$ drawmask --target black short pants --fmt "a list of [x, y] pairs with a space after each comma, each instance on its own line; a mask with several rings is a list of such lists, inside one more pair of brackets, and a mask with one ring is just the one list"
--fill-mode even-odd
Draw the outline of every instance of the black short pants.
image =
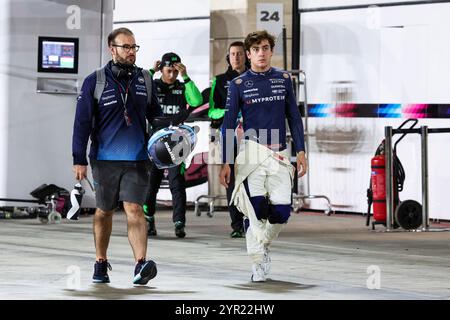
[[141, 205], [145, 203], [147, 192], [148, 194], [149, 166], [149, 161], [113, 161], [91, 160], [91, 165], [95, 191], [96, 207], [104, 211], [111, 211], [118, 207], [119, 201], [134, 203]]

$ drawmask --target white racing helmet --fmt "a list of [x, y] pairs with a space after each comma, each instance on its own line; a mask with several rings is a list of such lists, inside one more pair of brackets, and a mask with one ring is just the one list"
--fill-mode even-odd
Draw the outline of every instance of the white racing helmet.
[[152, 135], [148, 143], [147, 149], [149, 157], [159, 169], [166, 169], [180, 165], [189, 155], [193, 150], [196, 144], [197, 140], [196, 134], [200, 131], [198, 126], [190, 127], [192, 126], [184, 125], [172, 126], [161, 129]]
[[83, 197], [85, 191], [82, 186], [81, 183], [77, 183], [74, 187], [70, 194], [71, 207], [67, 214], [66, 218], [70, 220], [78, 220], [81, 209], [81, 205]]

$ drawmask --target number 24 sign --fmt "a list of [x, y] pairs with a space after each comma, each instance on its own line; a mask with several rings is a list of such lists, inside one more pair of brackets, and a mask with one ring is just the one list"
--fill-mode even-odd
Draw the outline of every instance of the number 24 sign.
[[277, 3], [257, 3], [257, 30], [266, 30], [272, 34], [276, 37], [282, 32], [283, 24], [283, 4]]
[[271, 12], [267, 11], [264, 10], [260, 12], [262, 16], [261, 16], [260, 20], [263, 21], [268, 21], [272, 20], [275, 21], [279, 21], [280, 19], [279, 15], [279, 11]]

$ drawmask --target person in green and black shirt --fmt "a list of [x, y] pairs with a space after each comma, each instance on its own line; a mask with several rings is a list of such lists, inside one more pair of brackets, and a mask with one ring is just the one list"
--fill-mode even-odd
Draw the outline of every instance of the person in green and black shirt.
[[245, 56], [244, 43], [240, 41], [237, 41], [230, 44], [226, 58], [228, 64], [228, 68], [226, 72], [218, 75], [213, 78], [210, 95], [209, 104], [208, 116], [211, 120], [211, 127], [217, 129], [221, 126], [225, 112], [225, 107], [229, 82], [247, 69], [248, 63]]
[[[248, 69], [248, 62], [245, 55], [244, 43], [240, 41], [237, 41], [230, 44], [226, 58], [229, 65], [227, 71], [214, 77], [211, 88], [208, 115], [211, 120], [211, 127], [214, 129], [219, 129], [222, 124], [225, 111], [225, 107], [227, 96], [227, 92], [230, 81]], [[234, 205], [228, 207], [231, 219], [231, 225], [232, 229], [231, 236], [233, 238], [240, 238], [244, 237], [243, 215]], [[232, 174], [230, 178], [229, 188], [227, 188], [227, 199], [229, 204], [234, 186], [234, 168], [231, 168]]]
[[[160, 70], [162, 74], [160, 79], [154, 80], [156, 86], [158, 99], [165, 117], [174, 119], [174, 123], [179, 124], [180, 119], [186, 119], [189, 115], [189, 109], [197, 107], [201, 105], [203, 101], [201, 93], [194, 83], [187, 74], [186, 68], [181, 62], [181, 58], [176, 54], [171, 52], [163, 55], [162, 59], [155, 62], [154, 67], [149, 71], [153, 74]], [[186, 216], [186, 191], [184, 175], [185, 168], [184, 163], [179, 166], [167, 169], [168, 171], [169, 187], [172, 194], [173, 214], [173, 221], [175, 225], [175, 233], [177, 237], [182, 238], [186, 236], [185, 230]], [[157, 194], [162, 180], [164, 176], [164, 169], [159, 169], [152, 163], [150, 170], [149, 187], [149, 191], [146, 202], [144, 206], [144, 210], [148, 223], [148, 236], [157, 236], [154, 218]], [[177, 78], [180, 73], [184, 82], [180, 82]], [[155, 131], [161, 128], [151, 128]]]

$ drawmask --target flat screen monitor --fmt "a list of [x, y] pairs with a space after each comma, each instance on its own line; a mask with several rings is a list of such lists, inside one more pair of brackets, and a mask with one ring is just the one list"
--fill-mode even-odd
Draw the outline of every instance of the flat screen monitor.
[[43, 37], [42, 36], [38, 38], [38, 72], [61, 73], [71, 73], [75, 74], [78, 73], [78, 50], [79, 38]]

